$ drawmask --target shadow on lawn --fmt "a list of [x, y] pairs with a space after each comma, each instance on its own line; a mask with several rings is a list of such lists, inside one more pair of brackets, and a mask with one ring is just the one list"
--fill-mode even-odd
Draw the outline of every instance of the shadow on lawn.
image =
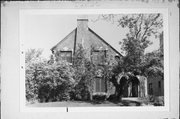
[[119, 101], [97, 101], [95, 100], [88, 102], [94, 105], [101, 104], [108, 104], [112, 103], [117, 105], [118, 106], [141, 106], [141, 103], [136, 101], [125, 100]]
[[124, 100], [119, 103], [123, 104], [120, 106], [141, 106], [141, 103], [140, 102], [127, 100]]

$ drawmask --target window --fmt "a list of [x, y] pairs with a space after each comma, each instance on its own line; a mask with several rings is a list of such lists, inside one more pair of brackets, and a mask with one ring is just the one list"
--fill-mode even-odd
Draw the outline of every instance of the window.
[[106, 54], [106, 50], [96, 50], [92, 51], [92, 61], [96, 64], [103, 64], [105, 62]]
[[152, 83], [149, 83], [149, 94], [152, 95], [153, 95], [153, 92]]
[[60, 57], [62, 60], [66, 60], [67, 62], [72, 63], [72, 51], [60, 51]]
[[161, 81], [158, 81], [158, 87], [161, 88]]
[[103, 70], [102, 69], [98, 69], [96, 72], [95, 85], [95, 91], [98, 92], [106, 92], [106, 82], [104, 78], [103, 77]]
[[106, 84], [104, 83], [106, 83], [104, 78], [102, 78], [96, 77], [95, 82], [95, 92], [106, 92]]

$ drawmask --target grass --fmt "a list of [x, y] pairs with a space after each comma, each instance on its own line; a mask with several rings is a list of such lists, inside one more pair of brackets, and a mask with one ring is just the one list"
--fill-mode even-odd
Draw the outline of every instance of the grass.
[[67, 101], [55, 102], [41, 103], [27, 104], [28, 107], [102, 107], [106, 106], [104, 107], [117, 106], [146, 106], [147, 104], [142, 101], [137, 99], [133, 99], [132, 97], [132, 99], [124, 98], [121, 102], [117, 102], [103, 101]]

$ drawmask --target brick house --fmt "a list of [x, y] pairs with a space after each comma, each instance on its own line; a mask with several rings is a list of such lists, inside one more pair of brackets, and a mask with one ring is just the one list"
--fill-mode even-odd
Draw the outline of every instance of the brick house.
[[[69, 62], [73, 64], [73, 57], [79, 44], [81, 44], [86, 51], [86, 57], [90, 59], [92, 62], [98, 66], [96, 78], [94, 84], [93, 90], [93, 94], [102, 93], [109, 94], [107, 95], [114, 94], [114, 89], [109, 89], [106, 81], [102, 74], [103, 64], [103, 58], [106, 58], [109, 62], [110, 65], [116, 62], [114, 57], [118, 55], [121, 59], [123, 57], [120, 53], [102, 38], [97, 34], [90, 28], [88, 26], [88, 19], [82, 19], [77, 19], [77, 27], [73, 30], [63, 39], [53, 47], [51, 49], [53, 56], [54, 54], [55, 59], [59, 59], [60, 58]], [[138, 95], [135, 97], [141, 97], [141, 93], [143, 93], [146, 97], [147, 95], [147, 79], [142, 77], [137, 79], [139, 83], [137, 83], [131, 86], [134, 90], [132, 91]], [[122, 86], [126, 89], [124, 92], [124, 97], [129, 97], [128, 95], [130, 92], [128, 90], [130, 86], [125, 85], [127, 86]]]
[[93, 93], [107, 93], [107, 83], [104, 78], [101, 74], [102, 69], [103, 65], [102, 59], [105, 57], [110, 61], [112, 61], [108, 63], [112, 63], [116, 61], [114, 59], [115, 55], [119, 55], [121, 57], [123, 56], [115, 49], [102, 38], [97, 34], [90, 28], [88, 26], [88, 19], [83, 18], [81, 19], [77, 19], [77, 27], [73, 30], [63, 39], [53, 47], [52, 46], [51, 50], [56, 59], [60, 58], [69, 62], [73, 64], [73, 56], [76, 52], [76, 50], [79, 44], [81, 44], [86, 51], [86, 57], [93, 61], [93, 63], [94, 63], [99, 66], [99, 68], [97, 72], [101, 72], [98, 74], [97, 75], [94, 84], [94, 89]]
[[[164, 78], [161, 76], [149, 76], [148, 79], [148, 93], [149, 95], [160, 96], [164, 96]], [[159, 45], [160, 49], [156, 51], [154, 51], [155, 53], [162, 52], [163, 54], [163, 31], [159, 36]], [[164, 62], [163, 56], [160, 56], [162, 62]]]

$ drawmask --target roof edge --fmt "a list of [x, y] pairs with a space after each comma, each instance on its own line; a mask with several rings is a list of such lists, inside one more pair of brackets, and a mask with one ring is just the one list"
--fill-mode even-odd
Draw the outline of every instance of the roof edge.
[[120, 53], [108, 43], [101, 37], [97, 34], [90, 28], [87, 29], [94, 34], [103, 42], [111, 48], [118, 54], [123, 57], [125, 57]]
[[54, 46], [49, 50], [53, 51], [56, 47], [57, 45], [63, 43], [61, 42], [65, 41], [66, 38], [77, 29], [77, 27], [74, 29], [67, 35], [60, 41]]

